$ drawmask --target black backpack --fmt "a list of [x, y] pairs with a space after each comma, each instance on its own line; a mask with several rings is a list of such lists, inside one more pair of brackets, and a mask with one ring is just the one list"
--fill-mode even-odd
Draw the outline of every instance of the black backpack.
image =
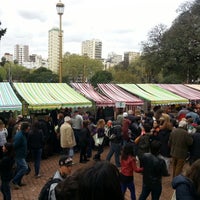
[[62, 180], [58, 178], [55, 178], [51, 177], [45, 184], [42, 188], [39, 194], [38, 200], [48, 200], [49, 192], [51, 185], [51, 184], [58, 183]]

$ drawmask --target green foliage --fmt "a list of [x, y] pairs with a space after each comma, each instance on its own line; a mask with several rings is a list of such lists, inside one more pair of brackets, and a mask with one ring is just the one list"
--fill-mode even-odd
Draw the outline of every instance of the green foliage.
[[[7, 29], [4, 29], [0, 28], [0, 39], [1, 41], [1, 37], [5, 35]], [[0, 21], [0, 25], [1, 27], [1, 23]]]
[[6, 58], [4, 57], [1, 58], [0, 66], [4, 66], [6, 62]]
[[35, 70], [26, 77], [26, 82], [37, 82], [46, 83], [51, 82], [53, 83], [58, 82], [58, 76], [57, 74], [53, 74], [52, 71], [47, 69], [43, 67], [41, 67]]
[[[149, 37], [147, 42], [143, 42], [143, 49], [142, 58], [147, 76], [149, 82], [165, 81], [171, 81], [167, 83], [177, 82], [181, 83], [185, 82], [190, 83], [199, 78], [200, 64], [200, 11], [200, 7], [199, 0], [194, 1], [196, 2], [190, 3], [186, 3], [179, 9], [180, 13], [178, 17], [174, 21], [172, 26], [168, 30], [163, 26], [157, 26], [150, 32]], [[162, 73], [163, 80], [159, 80], [159, 76], [158, 75]]]
[[3, 82], [1, 81], [6, 80], [6, 77], [7, 73], [4, 67], [0, 67], [0, 82]]
[[70, 80], [74, 82], [83, 82], [91, 78], [97, 71], [102, 70], [103, 70], [103, 66], [102, 62], [98, 60], [90, 59], [89, 57], [77, 55], [75, 54], [69, 55], [71, 54], [67, 54], [64, 56], [63, 63], [63, 77], [67, 77], [69, 81]]
[[94, 74], [94, 75], [90, 80], [91, 84], [95, 87], [97, 87], [97, 84], [100, 83], [108, 83], [112, 81], [113, 80], [112, 73], [111, 73], [107, 71], [99, 71]]

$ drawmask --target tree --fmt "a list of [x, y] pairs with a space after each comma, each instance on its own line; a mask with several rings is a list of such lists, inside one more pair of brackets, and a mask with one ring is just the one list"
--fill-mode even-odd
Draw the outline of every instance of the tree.
[[100, 70], [103, 70], [103, 65], [101, 61], [92, 59], [86, 56], [82, 56], [75, 54], [70, 55], [69, 53], [67, 54], [65, 54], [63, 61], [63, 77], [65, 77], [74, 82], [83, 82], [90, 79], [95, 73], [96, 72]]
[[142, 54], [141, 59], [145, 68], [145, 72], [147, 81], [150, 82], [157, 82], [158, 74], [160, 73], [162, 64], [163, 63], [162, 50], [161, 52], [162, 46], [162, 42], [163, 34], [166, 30], [167, 27], [165, 25], [161, 24], [160, 24], [156, 26], [149, 32], [148, 37], [148, 41], [146, 42], [142, 42], [143, 50]]
[[6, 58], [4, 57], [1, 58], [0, 66], [4, 66], [6, 62]]
[[50, 82], [53, 83], [58, 82], [58, 76], [57, 74], [53, 74], [52, 71], [47, 69], [43, 67], [41, 67], [37, 69], [32, 71], [26, 78], [26, 82], [37, 82], [41, 83], [39, 82], [46, 83]]
[[95, 87], [97, 87], [97, 84], [100, 83], [108, 83], [112, 81], [113, 80], [112, 73], [111, 73], [107, 71], [99, 71], [94, 74], [94, 75], [90, 80], [91, 84]]
[[4, 68], [6, 71], [6, 76], [7, 78], [5, 79], [9, 80], [12, 79], [14, 81], [22, 82], [26, 82], [26, 78], [29, 74], [30, 73], [30, 69], [27, 68], [23, 66], [17, 65], [13, 64], [15, 63], [9, 62], [7, 61], [4, 67]]
[[[1, 37], [5, 35], [7, 29], [6, 28], [4, 29], [0, 28], [0, 39], [1, 41]], [[0, 21], [0, 25], [1, 27], [1, 23]]]
[[[143, 47], [142, 60], [145, 65], [145, 69], [149, 82], [160, 82], [173, 81], [171, 82], [181, 81], [178, 83], [187, 82], [194, 82], [199, 77], [200, 67], [200, 15], [200, 0], [194, 1], [196, 2], [183, 4], [179, 9], [180, 13], [178, 17], [174, 21], [171, 27], [168, 29], [163, 28], [159, 29], [155, 28], [153, 32], [151, 31], [149, 36], [148, 41], [143, 43]], [[162, 73], [162, 81], [157, 74], [159, 74]]]

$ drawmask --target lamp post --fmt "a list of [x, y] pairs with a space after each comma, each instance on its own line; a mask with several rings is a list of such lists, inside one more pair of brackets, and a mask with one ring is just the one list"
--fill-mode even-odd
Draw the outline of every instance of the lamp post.
[[61, 1], [61, 0], [56, 4], [56, 6], [57, 12], [59, 16], [60, 25], [59, 28], [59, 83], [62, 83], [62, 15], [64, 12], [64, 5]]

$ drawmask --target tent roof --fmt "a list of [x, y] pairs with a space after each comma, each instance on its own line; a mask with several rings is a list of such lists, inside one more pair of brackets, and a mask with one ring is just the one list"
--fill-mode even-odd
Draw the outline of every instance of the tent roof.
[[131, 94], [122, 89], [116, 85], [114, 84], [98, 84], [98, 87], [103, 93], [104, 94], [111, 99], [116, 102], [125, 102], [127, 106], [128, 105], [132, 105], [136, 106], [139, 105], [143, 105], [144, 101]]
[[73, 88], [77, 90], [85, 96], [96, 103], [96, 106], [101, 107], [101, 106], [103, 107], [104, 106], [113, 107], [115, 103], [114, 102], [114, 101], [105, 96], [94, 90], [94, 88], [91, 84], [87, 83], [70, 83], [70, 84]]
[[[185, 86], [187, 85], [179, 84], [156, 84], [159, 86], [176, 94], [190, 100], [200, 100], [200, 91], [198, 91], [192, 88]], [[200, 90], [200, 87], [199, 88]]]
[[200, 84], [186, 84], [184, 85], [190, 88], [192, 88], [196, 90], [200, 91]]
[[162, 105], [179, 104], [187, 104], [188, 102], [188, 100], [169, 91], [157, 86], [153, 84], [118, 84], [119, 86], [128, 91], [134, 94], [151, 102], [151, 104], [156, 105]]
[[11, 83], [5, 82], [1, 82], [0, 85], [0, 109], [1, 113], [3, 111], [21, 111], [22, 109], [22, 104], [18, 98], [17, 97], [15, 93], [10, 84]]
[[52, 109], [64, 107], [91, 107], [92, 103], [87, 99], [65, 83], [14, 83], [14, 86], [19, 94], [29, 105], [29, 109], [37, 110], [42, 109]]

